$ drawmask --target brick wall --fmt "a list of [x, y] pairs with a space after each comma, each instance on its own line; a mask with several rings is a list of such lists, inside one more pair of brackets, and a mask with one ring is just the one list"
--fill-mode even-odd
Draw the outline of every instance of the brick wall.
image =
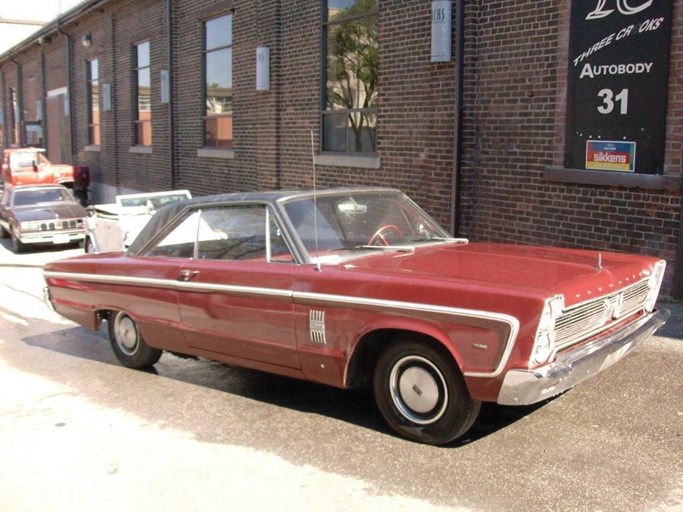
[[[643, 189], [550, 182], [543, 179], [545, 167], [562, 164], [564, 145], [564, 127], [569, 6], [566, 2], [533, 0], [528, 2], [486, 1], [468, 3], [465, 70], [465, 137], [462, 181], [461, 232], [472, 239], [591, 248], [657, 255], [669, 261], [663, 292], [670, 293], [676, 255], [681, 192], [649, 191]], [[683, 112], [681, 105], [682, 30], [683, 25], [681, 4], [675, 4], [672, 42], [667, 125], [666, 172], [680, 175]]]

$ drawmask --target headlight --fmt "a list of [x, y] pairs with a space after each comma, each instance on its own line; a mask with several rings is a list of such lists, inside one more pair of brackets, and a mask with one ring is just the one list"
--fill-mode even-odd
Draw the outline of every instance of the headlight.
[[648, 313], [654, 310], [654, 309], [666, 268], [666, 262], [663, 260], [659, 260], [655, 265], [652, 273], [648, 281], [649, 290], [645, 302], [645, 309]]
[[530, 359], [530, 366], [534, 366], [547, 361], [555, 350], [555, 324], [556, 320], [561, 314], [564, 307], [564, 297], [559, 295], [545, 301], [544, 307], [540, 317], [539, 323]]
[[40, 228], [40, 222], [32, 221], [27, 221], [25, 222], [20, 222], [20, 230], [23, 231], [32, 231], [39, 230]]

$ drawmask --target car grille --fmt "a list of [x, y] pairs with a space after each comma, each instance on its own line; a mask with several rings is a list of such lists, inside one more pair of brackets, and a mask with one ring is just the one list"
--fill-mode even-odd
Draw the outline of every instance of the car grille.
[[556, 343], [559, 348], [563, 348], [575, 342], [585, 338], [606, 328], [616, 321], [643, 308], [649, 291], [648, 280], [644, 280], [627, 288], [606, 296], [570, 308], [564, 311], [556, 321]]
[[32, 228], [41, 231], [57, 231], [66, 230], [83, 229], [83, 219], [59, 219], [48, 221], [41, 221], [33, 223]]

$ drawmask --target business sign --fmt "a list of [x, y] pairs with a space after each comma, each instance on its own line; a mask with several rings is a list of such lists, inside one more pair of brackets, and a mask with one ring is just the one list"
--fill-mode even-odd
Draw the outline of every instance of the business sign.
[[635, 170], [635, 159], [636, 145], [634, 142], [602, 141], [590, 140], [586, 142], [586, 152], [585, 169], [610, 170], [632, 172]]
[[270, 90], [270, 48], [265, 46], [259, 46], [256, 50], [256, 91], [266, 91]]
[[432, 16], [431, 29], [431, 62], [435, 63], [440, 62], [451, 62], [452, 30], [452, 4], [451, 0], [433, 0], [431, 7]]
[[[572, 0], [570, 30], [567, 97], [567, 121], [565, 163], [566, 168], [659, 173], [663, 171], [666, 121], [667, 87], [671, 34], [672, 0]], [[633, 158], [627, 165], [622, 159]]]

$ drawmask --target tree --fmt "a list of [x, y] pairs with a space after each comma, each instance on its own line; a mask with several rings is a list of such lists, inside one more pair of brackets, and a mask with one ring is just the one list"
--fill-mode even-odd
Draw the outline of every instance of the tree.
[[[358, 0], [350, 7], [336, 13], [330, 18], [327, 30], [327, 88], [326, 107], [331, 110], [342, 109], [348, 110], [348, 122], [354, 132], [356, 147], [360, 148], [364, 129], [371, 124], [370, 116], [375, 114], [367, 110], [376, 108], [379, 65], [378, 36], [378, 27], [376, 11], [376, 0]], [[375, 130], [367, 130], [373, 146], [375, 145]]]

